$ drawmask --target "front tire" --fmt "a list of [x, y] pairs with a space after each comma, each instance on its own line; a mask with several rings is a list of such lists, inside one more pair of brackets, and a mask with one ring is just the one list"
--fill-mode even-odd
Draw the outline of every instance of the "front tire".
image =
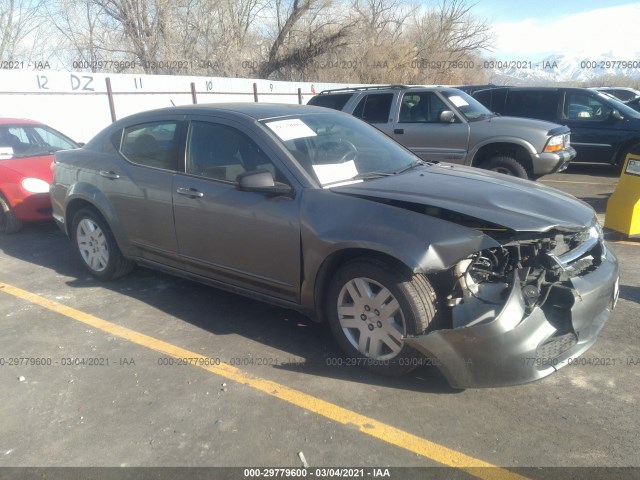
[[81, 259], [83, 264], [92, 275], [103, 280], [111, 280], [130, 273], [136, 263], [124, 258], [110, 229], [100, 214], [93, 209], [86, 208], [78, 211], [73, 219], [72, 228], [72, 233], [76, 250]]
[[343, 265], [335, 274], [328, 289], [326, 308], [329, 324], [338, 343], [348, 356], [356, 360], [358, 364], [378, 374], [397, 376], [408, 373], [419, 365], [421, 356], [416, 350], [404, 343], [403, 336], [423, 334], [438, 327], [439, 319], [436, 294], [424, 275], [404, 271], [390, 262], [366, 257], [352, 260]]
[[18, 231], [22, 228], [22, 223], [17, 218], [14, 211], [11, 206], [5, 198], [0, 194], [0, 234], [10, 234], [14, 233]]
[[521, 163], [511, 156], [503, 155], [497, 155], [482, 163], [479, 167], [500, 173], [525, 179], [529, 178], [527, 171]]

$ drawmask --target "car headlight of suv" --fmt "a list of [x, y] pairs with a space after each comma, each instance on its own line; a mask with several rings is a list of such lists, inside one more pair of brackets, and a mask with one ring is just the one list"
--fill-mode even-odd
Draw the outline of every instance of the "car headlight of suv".
[[31, 178], [29, 177], [22, 180], [21, 184], [24, 190], [28, 192], [36, 194], [37, 193], [49, 193], [49, 185], [46, 181], [36, 178]]
[[556, 152], [561, 150], [566, 147], [564, 146], [569, 144], [569, 139], [568, 135], [560, 134], [561, 135], [556, 135], [550, 138], [547, 143], [544, 149], [544, 152]]

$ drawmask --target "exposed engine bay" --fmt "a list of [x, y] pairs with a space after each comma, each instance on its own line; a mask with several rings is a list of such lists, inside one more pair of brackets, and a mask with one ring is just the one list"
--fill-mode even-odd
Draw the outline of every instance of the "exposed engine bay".
[[599, 266], [604, 255], [601, 228], [596, 223], [579, 233], [553, 232], [539, 235], [537, 239], [512, 239], [499, 248], [490, 248], [474, 254], [456, 264], [449, 272], [453, 280], [453, 284], [446, 297], [446, 305], [450, 308], [452, 328], [477, 325], [493, 320], [501, 311], [514, 283], [518, 281], [525, 303], [527, 316], [536, 308], [541, 308], [559, 330], [570, 330], [570, 316], [562, 315], [562, 310], [569, 310], [573, 305], [577, 293], [569, 279], [591, 272]]

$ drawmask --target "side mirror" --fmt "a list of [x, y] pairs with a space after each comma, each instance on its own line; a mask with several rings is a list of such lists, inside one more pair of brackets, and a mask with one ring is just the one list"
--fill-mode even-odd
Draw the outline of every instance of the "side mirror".
[[292, 189], [290, 186], [280, 182], [275, 182], [272, 173], [267, 170], [261, 169], [257, 170], [251, 171], [238, 175], [237, 179], [238, 185], [238, 189], [242, 191], [264, 193], [276, 196], [287, 195], [292, 194]]
[[440, 113], [439, 117], [439, 121], [442, 123], [453, 123], [454, 119], [455, 119], [455, 115], [453, 111], [449, 111], [445, 110]]
[[610, 113], [610, 117], [616, 120], [624, 120], [624, 116], [616, 109], [615, 109]]

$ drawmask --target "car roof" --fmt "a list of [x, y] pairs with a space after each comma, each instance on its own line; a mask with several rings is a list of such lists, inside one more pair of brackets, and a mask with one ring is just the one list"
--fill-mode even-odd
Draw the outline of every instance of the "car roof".
[[622, 90], [627, 91], [636, 92], [639, 90], [629, 87], [617, 87], [606, 86], [602, 87], [591, 87], [598, 90]]
[[384, 86], [372, 86], [350, 87], [326, 90], [319, 92], [319, 95], [337, 94], [344, 94], [361, 92], [366, 91], [384, 91], [395, 90], [436, 91], [442, 91], [454, 89], [458, 87], [446, 86], [439, 86], [413, 85], [409, 86], [405, 85], [386, 85]]
[[583, 91], [592, 92], [595, 90], [590, 88], [572, 87], [548, 87], [526, 86], [520, 86], [514, 87], [503, 86], [499, 87], [494, 87], [485, 89], [474, 92], [475, 93], [490, 91], [510, 90], [517, 91], [578, 91]]
[[0, 118], [0, 125], [5, 125], [9, 124], [14, 125], [43, 125], [41, 124], [43, 123], [28, 119], [9, 118], [1, 117]]
[[281, 117], [306, 114], [311, 113], [338, 113], [334, 111], [329, 111], [325, 108], [312, 106], [287, 104], [263, 103], [251, 103], [236, 102], [232, 103], [217, 103], [192, 105], [169, 107], [141, 112], [127, 117], [127, 119], [142, 116], [161, 114], [183, 115], [196, 114], [209, 114], [219, 112], [239, 113], [255, 119], [260, 120], [277, 117]]

